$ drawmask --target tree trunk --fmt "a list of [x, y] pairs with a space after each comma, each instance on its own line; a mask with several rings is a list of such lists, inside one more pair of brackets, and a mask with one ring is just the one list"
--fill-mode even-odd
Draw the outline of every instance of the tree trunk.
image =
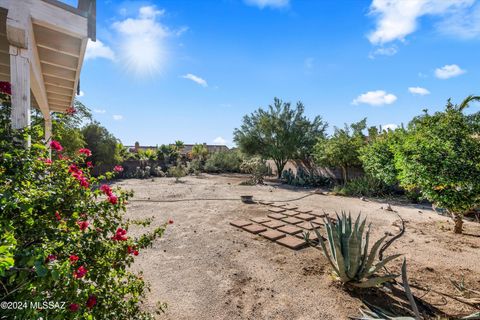
[[342, 167], [343, 182], [344, 186], [347, 182], [348, 178], [348, 170], [347, 166], [342, 166], [341, 169]]
[[277, 169], [277, 178], [280, 179], [281, 179], [284, 167], [285, 167], [286, 163], [287, 162], [278, 161], [274, 161], [276, 165]]
[[454, 228], [454, 233], [457, 234], [462, 234], [463, 232], [463, 219], [462, 215], [456, 214], [454, 218], [455, 225]]

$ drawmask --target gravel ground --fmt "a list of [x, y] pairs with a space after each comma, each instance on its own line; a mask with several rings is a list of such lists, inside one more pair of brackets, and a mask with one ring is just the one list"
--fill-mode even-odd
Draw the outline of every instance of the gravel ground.
[[[314, 248], [293, 251], [262, 238], [230, 226], [229, 222], [236, 219], [266, 216], [268, 207], [255, 204], [248, 205], [237, 201], [138, 202], [135, 199], [168, 200], [191, 198], [237, 198], [241, 195], [253, 195], [255, 199], [278, 201], [298, 198], [313, 190], [296, 189], [274, 184], [259, 186], [244, 186], [239, 184], [246, 177], [239, 175], [203, 175], [199, 177], [185, 177], [180, 184], [169, 178], [157, 178], [153, 180], [124, 180], [115, 184], [136, 193], [128, 207], [127, 217], [136, 219], [154, 217], [150, 230], [171, 218], [176, 222], [169, 226], [163, 238], [156, 241], [153, 247], [142, 251], [133, 268], [143, 273], [152, 288], [144, 308], [153, 310], [157, 301], [166, 302], [169, 310], [158, 319], [346, 319], [350, 316], [357, 315], [363, 294], [348, 291], [335, 282], [326, 259]], [[449, 294], [458, 295], [449, 279], [459, 280], [463, 277], [467, 288], [480, 290], [480, 224], [466, 223], [465, 232], [473, 235], [453, 235], [451, 220], [423, 207], [410, 205], [392, 205], [393, 209], [406, 221], [406, 233], [386, 251], [386, 255], [401, 253], [407, 258], [410, 282]], [[388, 232], [396, 234], [399, 220], [396, 213], [384, 210], [386, 203], [378, 200], [366, 200], [328, 195], [314, 195], [291, 203], [320, 212], [350, 211], [355, 215], [362, 212], [372, 224], [372, 239], [376, 239]], [[430, 291], [423, 299], [450, 316], [472, 313], [476, 309], [451, 299], [443, 300], [441, 296]], [[398, 271], [402, 261], [398, 259], [391, 266], [392, 271]], [[131, 232], [139, 234], [142, 230], [138, 227]], [[413, 290], [420, 297], [426, 293]]]

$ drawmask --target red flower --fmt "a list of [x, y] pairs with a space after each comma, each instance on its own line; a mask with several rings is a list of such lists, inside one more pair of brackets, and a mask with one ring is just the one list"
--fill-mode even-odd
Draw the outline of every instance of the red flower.
[[47, 257], [46, 261], [49, 262], [51, 262], [57, 259], [57, 256], [53, 254], [49, 254]]
[[138, 256], [139, 253], [138, 250], [134, 250], [133, 253], [135, 256]]
[[67, 108], [66, 111], [67, 114], [71, 115], [75, 114], [77, 110], [72, 106], [71, 106]]
[[42, 158], [38, 158], [38, 160], [43, 162], [43, 163], [47, 165], [51, 165], [52, 164], [52, 160], [50, 159]]
[[128, 246], [127, 249], [127, 253], [129, 254], [133, 253], [134, 248], [133, 250], [132, 246]]
[[61, 221], [61, 219], [62, 219], [60, 214], [57, 210], [55, 213], [55, 216], [57, 221]]
[[79, 259], [79, 257], [75, 255], [70, 255], [69, 259], [71, 264], [75, 264]]
[[97, 300], [95, 296], [94, 295], [90, 295], [86, 303], [86, 306], [90, 309], [91, 309], [97, 304]]
[[60, 152], [64, 149], [63, 148], [59, 142], [55, 140], [52, 140], [50, 143], [50, 147], [54, 150], [58, 152]]
[[79, 225], [80, 230], [84, 231], [88, 228], [89, 224], [89, 222], [87, 221], [77, 221], [78, 227]]
[[114, 167], [114, 171], [118, 173], [121, 172], [125, 171], [124, 170], [124, 168], [122, 166], [118, 165], [117, 165]]
[[105, 184], [101, 186], [100, 189], [104, 194], [108, 196], [112, 195], [112, 189], [107, 185]]
[[82, 176], [83, 177], [79, 177], [78, 180], [81, 186], [85, 188], [88, 188], [89, 187], [89, 183], [87, 179], [86, 178]]
[[68, 306], [70, 307], [68, 307], [71, 312], [77, 312], [79, 308], [79, 305], [75, 303], [73, 303]]
[[89, 162], [86, 162], [86, 164], [88, 168], [92, 168], [93, 166], [92, 162], [91, 161], [87, 161]]
[[78, 279], [79, 278], [81, 278], [85, 276], [87, 272], [87, 270], [84, 266], [80, 266], [77, 270], [74, 271], [74, 277]]
[[113, 194], [111, 194], [110, 196], [109, 194], [108, 200], [110, 203], [114, 205], [117, 204], [118, 200], [118, 197]]
[[0, 82], [0, 93], [11, 95], [11, 84], [9, 82], [1, 81]]
[[173, 224], [174, 223], [173, 219], [169, 219], [168, 222], [168, 224]]
[[112, 238], [112, 240], [121, 241], [125, 241], [129, 238], [126, 235], [127, 231], [125, 229], [119, 228], [116, 231], [115, 235]]
[[87, 156], [88, 157], [92, 155], [92, 154], [91, 150], [90, 150], [86, 148], [82, 148], [77, 151], [81, 154], [83, 154]]

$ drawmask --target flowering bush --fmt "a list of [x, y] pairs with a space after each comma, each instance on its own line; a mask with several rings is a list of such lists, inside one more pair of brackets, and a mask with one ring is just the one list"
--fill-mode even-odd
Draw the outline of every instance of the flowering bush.
[[[13, 142], [22, 139], [22, 135], [10, 130], [8, 110], [5, 106], [0, 113], [0, 253], [0, 301], [55, 302], [59, 308], [28, 307], [20, 309], [2, 309], [2, 316], [8, 318], [31, 319], [152, 319], [152, 315], [141, 310], [140, 304], [148, 288], [141, 276], [128, 270], [135, 258], [158, 237], [162, 235], [168, 222], [150, 233], [137, 237], [131, 237], [128, 232], [129, 226], [135, 222], [124, 219], [125, 204], [132, 194], [100, 183], [115, 174], [109, 173], [96, 179], [92, 177], [87, 159], [91, 155], [90, 150], [82, 149], [70, 158], [62, 155], [62, 145], [56, 141], [51, 142], [53, 160], [49, 160], [47, 147], [33, 141], [30, 149], [15, 146]], [[2, 95], [3, 99], [8, 101], [8, 96]]]

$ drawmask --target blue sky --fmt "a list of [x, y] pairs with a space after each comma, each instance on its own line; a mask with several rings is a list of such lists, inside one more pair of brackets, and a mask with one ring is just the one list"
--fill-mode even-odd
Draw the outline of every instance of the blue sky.
[[370, 125], [398, 125], [406, 122], [426, 108], [432, 111], [442, 109], [449, 96], [456, 102], [469, 94], [480, 94], [480, 0], [205, 0], [125, 1], [97, 0], [97, 42], [89, 45], [81, 76], [82, 101], [94, 111], [94, 116], [126, 145], [139, 141], [143, 145], [158, 145], [179, 139], [187, 143], [225, 143], [231, 146], [233, 129], [239, 126], [244, 115], [272, 103], [274, 96], [292, 102], [303, 101], [308, 117], [320, 115], [333, 127], [367, 118]]

